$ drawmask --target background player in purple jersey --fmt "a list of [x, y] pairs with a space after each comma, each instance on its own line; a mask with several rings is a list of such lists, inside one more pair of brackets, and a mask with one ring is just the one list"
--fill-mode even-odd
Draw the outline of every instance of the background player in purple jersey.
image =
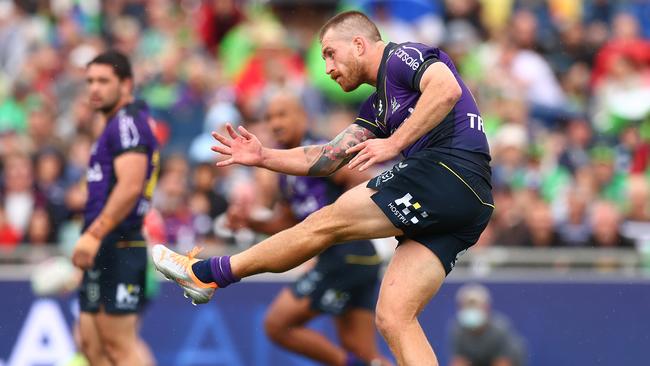
[[361, 170], [396, 157], [401, 153], [405, 158], [386, 172], [346, 192], [331, 205], [323, 207], [298, 224], [234, 256], [215, 257], [202, 261], [175, 253], [160, 245], [153, 249], [154, 263], [165, 276], [175, 280], [196, 303], [208, 302], [216, 288], [222, 288], [251, 275], [263, 272], [283, 272], [316, 255], [336, 242], [394, 236], [400, 241], [383, 279], [376, 309], [376, 325], [401, 365], [438, 365], [437, 359], [417, 319], [418, 315], [436, 293], [458, 257], [476, 242], [489, 221], [493, 208], [490, 181], [489, 150], [479, 111], [471, 94], [461, 79], [449, 57], [439, 49], [415, 43], [395, 44], [383, 42], [375, 25], [363, 13], [352, 11], [333, 16], [321, 29], [320, 40], [327, 73], [346, 91], [352, 91], [364, 82], [378, 89], [364, 104], [356, 121], [329, 143], [281, 150], [263, 147], [257, 138], [242, 127], [236, 131], [228, 125], [228, 137], [213, 133], [220, 144], [212, 149], [229, 157], [216, 165], [223, 166], [234, 164], [252, 165], [292, 175], [329, 175], [345, 165]]
[[[270, 339], [283, 348], [328, 365], [352, 366], [369, 364], [374, 361], [377, 366], [391, 364], [379, 355], [375, 337], [374, 312], [381, 260], [372, 243], [367, 240], [333, 246], [324, 250], [318, 257], [317, 264], [291, 286], [282, 290], [268, 310], [265, 320], [265, 329]], [[278, 176], [277, 198], [272, 216], [262, 219], [254, 218], [245, 204], [230, 204], [228, 215], [231, 226], [246, 227], [262, 233], [273, 234], [291, 227], [322, 207], [332, 203], [346, 190], [370, 178], [368, 174], [347, 170], [341, 170], [329, 177], [299, 177], [283, 175]], [[302, 145], [328, 142], [307, 132], [307, 114], [297, 96], [288, 91], [280, 91], [269, 98], [266, 110], [266, 122], [276, 141], [282, 148], [293, 148]], [[330, 341], [325, 336], [306, 326], [308, 322], [321, 314], [332, 315], [341, 346]]]
[[157, 143], [151, 129], [148, 109], [144, 103], [132, 100], [133, 78], [128, 58], [120, 53], [110, 51], [99, 55], [87, 65], [86, 76], [90, 105], [100, 113], [98, 135], [93, 145], [86, 177], [88, 194], [84, 216], [84, 227], [73, 253], [73, 264], [85, 270], [80, 292], [80, 327], [82, 350], [92, 365], [148, 365], [152, 360], [143, 360], [138, 348], [139, 340], [137, 329], [138, 314], [143, 304], [147, 258], [147, 248], [142, 232], [143, 218], [149, 209], [151, 196], [155, 185], [157, 158]]

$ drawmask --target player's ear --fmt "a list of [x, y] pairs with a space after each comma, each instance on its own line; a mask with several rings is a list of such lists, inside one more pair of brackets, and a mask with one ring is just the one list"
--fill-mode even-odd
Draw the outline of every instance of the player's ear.
[[134, 84], [133, 79], [129, 78], [123, 79], [121, 83], [122, 93], [126, 94], [130, 94], [133, 92]]
[[357, 56], [360, 56], [364, 54], [366, 49], [366, 43], [363, 37], [359, 36], [355, 36], [352, 40], [353, 45], [355, 52]]

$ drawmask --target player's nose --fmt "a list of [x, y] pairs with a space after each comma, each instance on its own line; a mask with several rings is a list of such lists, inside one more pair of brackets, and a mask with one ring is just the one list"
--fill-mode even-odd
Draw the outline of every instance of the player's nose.
[[334, 66], [332, 61], [326, 59], [326, 74], [330, 75], [333, 71], [334, 73]]

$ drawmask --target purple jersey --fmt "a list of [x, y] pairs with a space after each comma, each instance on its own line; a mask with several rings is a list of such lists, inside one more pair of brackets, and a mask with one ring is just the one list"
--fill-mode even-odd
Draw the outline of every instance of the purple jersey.
[[[300, 221], [304, 220], [307, 216], [323, 207], [332, 203], [344, 192], [344, 188], [334, 182], [328, 177], [293, 176], [287, 175], [280, 175], [279, 186], [283, 201], [288, 203], [295, 218]], [[321, 254], [321, 260], [324, 254], [334, 254], [341, 256], [350, 254], [375, 256], [375, 249], [371, 242], [367, 241], [366, 242], [347, 245], [334, 245]], [[329, 140], [316, 138], [308, 135], [301, 142], [301, 146], [326, 144]]]
[[423, 72], [435, 62], [444, 62], [453, 73], [462, 90], [462, 95], [448, 115], [434, 128], [411, 145], [405, 148], [401, 153], [406, 157], [424, 149], [434, 150], [490, 180], [490, 170], [489, 166], [490, 156], [488, 144], [479, 110], [471, 93], [462, 80], [449, 56], [439, 49], [418, 43], [407, 42], [402, 44], [389, 43], [385, 49], [378, 73], [377, 90], [362, 105], [355, 123], [371, 131], [379, 138], [385, 138], [391, 135], [411, 114], [421, 94], [419, 87]]
[[158, 160], [157, 142], [149, 123], [149, 112], [147, 106], [142, 102], [137, 101], [123, 107], [113, 116], [108, 120], [103, 131], [92, 147], [89, 164], [86, 176], [88, 195], [84, 217], [84, 230], [92, 223], [102, 210], [116, 182], [116, 176], [114, 170], [114, 160], [121, 154], [127, 152], [138, 152], [146, 154], [148, 158], [147, 179], [145, 187], [132, 211], [117, 226], [115, 230], [125, 231], [132, 230], [141, 230], [143, 217], [149, 210], [151, 197], [156, 184]]

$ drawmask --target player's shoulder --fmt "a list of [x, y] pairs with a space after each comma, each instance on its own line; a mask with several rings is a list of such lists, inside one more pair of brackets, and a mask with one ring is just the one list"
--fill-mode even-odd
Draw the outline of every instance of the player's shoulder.
[[391, 64], [399, 66], [405, 65], [415, 71], [426, 61], [431, 58], [439, 58], [440, 52], [439, 48], [416, 42], [405, 42], [398, 44], [390, 44], [391, 48], [389, 51], [389, 57], [386, 63], [390, 66]]
[[134, 100], [134, 101], [125, 105], [118, 113], [120, 118], [128, 118], [132, 119], [136, 123], [143, 123], [147, 125], [150, 113], [148, 105], [144, 101], [140, 100]]

